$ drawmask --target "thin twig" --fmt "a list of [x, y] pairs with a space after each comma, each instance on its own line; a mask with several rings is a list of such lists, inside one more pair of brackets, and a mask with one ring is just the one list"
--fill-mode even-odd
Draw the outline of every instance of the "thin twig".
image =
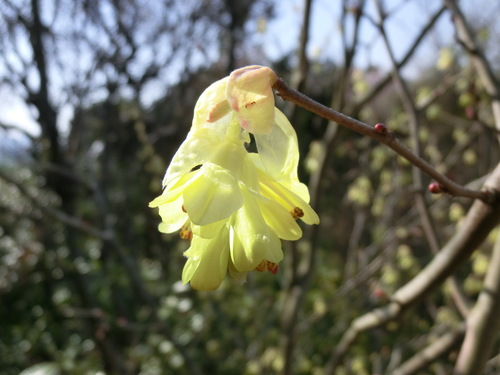
[[[284, 348], [285, 365], [283, 369], [283, 374], [290, 374], [293, 369], [292, 363], [293, 357], [293, 351], [296, 344], [297, 326], [299, 313], [302, 307], [305, 296], [309, 287], [309, 283], [315, 267], [316, 252], [318, 247], [318, 226], [313, 226], [309, 228], [306, 237], [311, 240], [303, 243], [307, 246], [307, 250], [301, 258], [300, 262], [296, 262], [297, 266], [293, 271], [291, 281], [287, 289], [286, 294], [283, 311], [283, 327], [286, 332]], [[323, 177], [327, 169], [328, 161], [330, 159], [333, 148], [332, 145], [336, 136], [337, 124], [333, 122], [329, 122], [324, 137], [322, 146], [324, 151], [319, 161], [319, 167], [311, 176], [309, 187], [311, 198], [310, 203], [312, 208], [317, 209], [320, 203]], [[357, 49], [360, 22], [362, 10], [366, 1], [363, 0], [358, 3], [358, 9], [354, 16], [353, 38], [350, 47], [344, 44], [344, 68], [341, 80], [340, 96], [332, 98], [332, 102], [339, 98], [339, 105], [345, 101], [341, 94], [347, 91], [342, 89], [343, 84], [347, 85], [348, 81], [347, 76], [349, 74], [355, 53]], [[311, 8], [306, 7], [306, 13]], [[306, 18], [310, 15], [304, 14]], [[342, 17], [344, 23], [346, 18]], [[348, 3], [344, 0], [343, 4]], [[347, 9], [344, 5], [343, 10]], [[307, 26], [306, 22], [303, 26]]]
[[424, 348], [392, 372], [392, 375], [412, 375], [425, 368], [440, 357], [447, 353], [463, 338], [465, 330], [465, 324], [461, 324], [459, 327], [446, 333]]
[[466, 197], [481, 200], [485, 202], [492, 202], [493, 197], [488, 190], [470, 190], [456, 183], [440, 173], [427, 162], [416, 155], [408, 148], [396, 138], [395, 134], [384, 126], [378, 128], [374, 127], [336, 111], [317, 102], [297, 91], [289, 87], [285, 81], [279, 78], [273, 86], [279, 96], [284, 100], [290, 101], [326, 119], [373, 139], [386, 145], [415, 166], [419, 168], [440, 184], [443, 190], [451, 195], [459, 197]]
[[2, 123], [0, 123], [0, 128], [7, 132], [18, 132], [22, 134], [26, 137], [32, 142], [34, 143], [37, 139], [37, 137], [27, 131], [19, 126]]
[[[415, 105], [408, 86], [401, 75], [400, 70], [397, 65], [393, 50], [389, 42], [385, 27], [383, 22], [384, 18], [383, 10], [380, 1], [376, 0], [374, 2], [380, 21], [376, 24], [382, 37], [392, 65], [392, 76], [397, 88], [400, 93], [402, 102], [409, 119], [408, 124], [413, 150], [416, 156], [420, 158], [422, 153], [419, 137], [419, 132], [421, 116], [421, 112]], [[414, 198], [422, 227], [431, 252], [435, 255], [439, 250], [441, 245], [434, 221], [424, 195], [422, 170], [414, 166], [412, 168], [413, 184], [415, 193]], [[449, 282], [452, 298], [459, 311], [464, 315], [467, 311], [467, 301], [461, 291], [459, 283], [453, 275], [448, 281]]]
[[86, 222], [79, 218], [69, 215], [63, 211], [49, 206], [45, 206], [32, 194], [28, 190], [23, 184], [16, 181], [7, 174], [0, 170], [0, 178], [16, 187], [23, 196], [29, 201], [30, 205], [42, 211], [44, 215], [49, 218], [96, 238], [106, 241], [111, 240], [111, 234]]
[[[444, 0], [444, 3], [451, 12], [457, 35], [459, 41], [468, 53], [480, 79], [492, 100], [491, 105], [496, 129], [500, 131], [500, 90], [499, 83], [494, 74], [492, 68], [485, 57], [474, 36], [460, 8], [455, 0]], [[498, 137], [500, 141], [500, 135]]]
[[[419, 126], [421, 113], [417, 109], [414, 103], [408, 87], [401, 75], [396, 62], [393, 51], [390, 45], [384, 25], [384, 15], [379, 1], [373, 1], [379, 17], [379, 21], [376, 25], [378, 28], [383, 40], [392, 65], [392, 73], [393, 79], [400, 94], [402, 103], [409, 119], [408, 124], [413, 151], [416, 157], [421, 158], [421, 145], [419, 139]], [[428, 209], [424, 194], [422, 173], [421, 169], [413, 166], [412, 170], [413, 182], [415, 193], [415, 200], [424, 232], [430, 248], [434, 253], [438, 251], [440, 246], [437, 233], [436, 232], [432, 217]]]
[[[304, 296], [308, 288], [307, 278], [304, 278], [299, 271], [299, 265], [305, 261], [301, 259], [296, 243], [290, 243], [291, 270], [284, 298], [284, 308], [282, 318], [283, 336], [282, 353], [283, 351], [284, 364], [282, 372], [283, 375], [288, 375], [292, 373], [295, 359], [294, 354], [296, 342], [298, 315], [301, 308]], [[301, 91], [305, 86], [309, 68], [309, 63], [306, 52], [309, 40], [312, 5], [312, 0], [304, 0], [303, 20], [298, 51], [299, 64], [293, 73], [291, 79], [292, 85]], [[288, 117], [293, 120], [298, 115], [297, 106], [292, 103], [288, 103], [286, 110]], [[309, 268], [313, 267], [313, 263], [306, 258], [307, 263], [305, 267]], [[314, 256], [314, 249], [311, 245], [309, 249], [311, 256]]]
[[[413, 55], [417, 49], [423, 39], [432, 28], [439, 19], [444, 12], [446, 8], [443, 6], [430, 18], [428, 23], [423, 27], [419, 35], [415, 39], [408, 50], [403, 57], [397, 64], [397, 68], [399, 69], [403, 68]], [[357, 114], [363, 108], [379, 93], [388, 85], [391, 80], [391, 74], [390, 72], [372, 88], [370, 92], [365, 95], [361, 100], [354, 105], [352, 112]]]

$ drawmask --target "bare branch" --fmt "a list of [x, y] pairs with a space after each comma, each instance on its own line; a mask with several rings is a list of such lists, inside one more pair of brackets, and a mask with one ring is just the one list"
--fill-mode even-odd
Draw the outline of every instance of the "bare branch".
[[309, 69], [309, 63], [306, 52], [307, 47], [309, 39], [309, 29], [311, 14], [311, 10], [312, 0], [305, 0], [305, 8], [303, 13], [302, 28], [301, 27], [300, 41], [298, 51], [299, 62], [297, 67], [294, 71], [291, 78], [291, 85], [299, 91], [302, 91], [305, 85], [305, 84]]
[[111, 240], [111, 233], [104, 231], [89, 224], [77, 217], [71, 216], [64, 212], [55, 208], [42, 205], [39, 200], [35, 197], [20, 183], [16, 181], [1, 170], [0, 171], [0, 178], [11, 184], [15, 185], [20, 192], [30, 203], [34, 207], [41, 210], [47, 217], [93, 237], [106, 241]]
[[[397, 68], [399, 69], [403, 68], [412, 56], [417, 49], [423, 39], [432, 28], [439, 19], [444, 12], [445, 8], [443, 5], [430, 19], [428, 23], [423, 27], [419, 35], [415, 39], [411, 46], [405, 54], [403, 58], [396, 64]], [[365, 107], [367, 103], [375, 97], [391, 81], [391, 73], [388, 73], [386, 77], [385, 77], [367, 94], [357, 103], [355, 105], [352, 112], [357, 114], [361, 109]]]
[[[456, 29], [458, 39], [469, 54], [473, 64], [486, 90], [491, 97], [492, 101], [492, 110], [495, 121], [495, 126], [497, 130], [500, 130], [500, 90], [498, 81], [495, 76], [491, 67], [480, 48], [460, 8], [455, 0], [444, 0], [444, 4], [448, 7], [452, 14], [453, 21]], [[499, 142], [500, 140], [500, 136], [498, 136]]]
[[[437, 287], [461, 265], [466, 261], [475, 250], [485, 239], [492, 229], [496, 227], [500, 221], [500, 199], [497, 198], [493, 203], [487, 204], [480, 200], [476, 200], [469, 211], [463, 222], [454, 235], [426, 267], [414, 278], [395, 292], [388, 305], [378, 308], [359, 317], [352, 322], [332, 354], [327, 373], [331, 374], [340, 363], [350, 347], [361, 333], [384, 324], [397, 318], [410, 306], [420, 300], [429, 292]], [[497, 196], [500, 191], [500, 162], [485, 183], [485, 189], [490, 189], [496, 192]]]
[[467, 328], [464, 341], [459, 355], [457, 361], [454, 374], [459, 375], [478, 374], [482, 374], [487, 360], [488, 360], [500, 329], [500, 235], [497, 239], [485, 279], [483, 288], [479, 296], [476, 304], [469, 315], [467, 322]]
[[[307, 283], [300, 283], [302, 276], [298, 274], [299, 256], [297, 249], [296, 244], [291, 244], [290, 256], [292, 261], [291, 266], [290, 279], [285, 297], [285, 309], [282, 320], [284, 328], [283, 350], [284, 362], [283, 374], [291, 374], [293, 370], [294, 360], [293, 356], [296, 344], [296, 327], [298, 319], [298, 314], [302, 301], [307, 289]], [[309, 63], [306, 52], [306, 48], [309, 40], [309, 30], [311, 14], [312, 0], [305, 0], [304, 4], [303, 21], [298, 52], [299, 63], [292, 75], [291, 82], [298, 90], [302, 90], [305, 86], [309, 68]], [[292, 119], [297, 116], [297, 106], [291, 103], [286, 110], [288, 116]], [[307, 269], [311, 270], [313, 266], [313, 261], [308, 261]], [[314, 249], [311, 246], [310, 253], [314, 253]]]
[[452, 330], [437, 338], [434, 342], [427, 346], [422, 350], [393, 371], [391, 375], [412, 375], [423, 369], [443, 355], [447, 353], [463, 338], [465, 330], [465, 325], [463, 324], [456, 329]]
[[[286, 338], [284, 346], [284, 351], [286, 358], [283, 374], [290, 374], [292, 371], [292, 356], [296, 338], [296, 328], [299, 314], [304, 298], [309, 286], [309, 281], [312, 275], [314, 269], [317, 246], [317, 236], [318, 227], [314, 226], [308, 233], [308, 237], [312, 240], [306, 243], [307, 250], [301, 260], [297, 261], [298, 256], [296, 251], [291, 252], [295, 255], [292, 259], [296, 266], [293, 271], [293, 275], [288, 287], [283, 310], [283, 324], [286, 334]], [[321, 193], [321, 183], [326, 169], [327, 163], [330, 158], [332, 150], [331, 146], [336, 136], [337, 124], [330, 121], [325, 134], [323, 148], [325, 151], [321, 156], [319, 163], [320, 167], [312, 174], [310, 182], [311, 201], [310, 203], [312, 207], [316, 208], [319, 204]], [[344, 55], [345, 55], [344, 68], [342, 78], [343, 84], [347, 85], [349, 73], [358, 42], [358, 36], [362, 11], [366, 0], [360, 0], [358, 6], [358, 11], [355, 15], [355, 23], [353, 33], [353, 41], [350, 47], [345, 46]], [[338, 97], [340, 102], [344, 102], [343, 96], [334, 96], [331, 101], [335, 101]], [[342, 93], [346, 91], [341, 88], [338, 92]], [[305, 31], [303, 37], [308, 36]], [[310, 7], [305, 10], [310, 12]], [[344, 0], [343, 5], [347, 5]], [[303, 26], [307, 26], [306, 22]]]
[[29, 139], [31, 142], [35, 142], [38, 138], [36, 137], [24, 129], [15, 125], [0, 123], [0, 129], [2, 129], [7, 132], [11, 131], [14, 132], [18, 132]]
[[[392, 74], [393, 78], [401, 97], [402, 102], [409, 119], [408, 124], [413, 150], [417, 157], [421, 158], [421, 147], [418, 134], [420, 118], [420, 114], [415, 105], [407, 85], [401, 75], [395, 59], [394, 54], [389, 42], [383, 21], [383, 11], [379, 1], [374, 1], [377, 12], [380, 19], [377, 26], [381, 34], [392, 65]], [[424, 231], [431, 250], [435, 253], [439, 248], [439, 243], [435, 227], [432, 222], [433, 221], [427, 206], [423, 192], [423, 182], [421, 170], [414, 165], [412, 169], [413, 182], [416, 204]]]
[[395, 134], [382, 125], [374, 127], [329, 108], [294, 90], [289, 87], [284, 80], [278, 79], [273, 86], [277, 93], [282, 99], [290, 101], [324, 118], [337, 123], [340, 125], [385, 144], [392, 149], [398, 154], [406, 159], [412, 164], [419, 168], [444, 187], [444, 191], [454, 196], [459, 196], [483, 200], [486, 202], [490, 202], [494, 200], [494, 196], [486, 190], [478, 191], [465, 188], [440, 173], [427, 162], [415, 154], [396, 138]]
[[[413, 150], [417, 157], [421, 157], [421, 146], [419, 138], [419, 132], [421, 116], [421, 112], [417, 108], [411, 95], [408, 86], [404, 80], [399, 69], [392, 49], [390, 45], [383, 21], [384, 17], [383, 10], [380, 1], [374, 1], [379, 18], [379, 22], [376, 24], [381, 34], [389, 56], [392, 66], [392, 73], [393, 79], [401, 96], [402, 102], [409, 119], [408, 124]], [[414, 196], [417, 210], [419, 214], [421, 224], [430, 249], [432, 253], [436, 254], [441, 246], [434, 221], [425, 199], [423, 184], [422, 170], [413, 165], [412, 170], [414, 192]], [[463, 314], [466, 313], [467, 302], [464, 298], [457, 280], [452, 276], [448, 281], [452, 295], [455, 304]]]

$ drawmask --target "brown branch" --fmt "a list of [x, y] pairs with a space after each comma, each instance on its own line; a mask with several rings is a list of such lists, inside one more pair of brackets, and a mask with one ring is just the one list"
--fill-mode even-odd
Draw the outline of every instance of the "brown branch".
[[298, 57], [299, 61], [297, 67], [293, 72], [290, 80], [292, 87], [296, 88], [298, 91], [302, 91], [304, 89], [309, 69], [309, 61], [307, 57], [307, 46], [309, 41], [310, 29], [311, 10], [312, 6], [312, 0], [305, 0], [303, 15], [302, 25], [298, 50]]
[[[492, 100], [492, 110], [496, 129], [500, 131], [500, 89], [498, 81], [493, 72], [491, 67], [480, 48], [460, 8], [455, 0], [443, 0], [446, 7], [450, 10], [457, 34], [457, 38], [468, 53], [480, 79]], [[500, 141], [500, 135], [498, 137]]]
[[10, 131], [14, 132], [18, 132], [27, 137], [33, 144], [37, 139], [38, 138], [34, 136], [24, 129], [18, 126], [8, 124], [0, 123], [0, 129], [2, 129], [6, 132], [10, 132]]
[[483, 373], [486, 362], [498, 337], [500, 328], [500, 236], [497, 236], [497, 240], [494, 247], [493, 252], [485, 279], [483, 288], [474, 307], [468, 317], [465, 338], [459, 355], [456, 364], [454, 372], [455, 375], [471, 375]]
[[[430, 18], [428, 23], [423, 27], [419, 35], [415, 39], [410, 47], [403, 57], [397, 64], [397, 68], [399, 69], [403, 68], [413, 55], [417, 48], [420, 44], [423, 39], [432, 28], [439, 19], [444, 12], [446, 8], [443, 6]], [[359, 113], [360, 110], [365, 107], [368, 102], [370, 101], [387, 86], [391, 80], [391, 73], [388, 73], [383, 79], [378, 82], [376, 86], [373, 87], [371, 91], [364, 96], [361, 100], [354, 105], [352, 112], [355, 113]]]
[[415, 166], [419, 168], [442, 186], [444, 191], [454, 196], [458, 196], [479, 199], [485, 202], [491, 202], [494, 198], [492, 194], [486, 190], [477, 191], [468, 189], [456, 183], [440, 173], [427, 162], [415, 154], [396, 138], [395, 134], [382, 125], [373, 127], [367, 124], [336, 111], [317, 102], [297, 91], [289, 87], [285, 81], [279, 78], [273, 86], [279, 96], [284, 100], [290, 101], [326, 119], [373, 139], [386, 145]]
[[38, 209], [49, 218], [96, 238], [106, 241], [111, 239], [110, 233], [104, 231], [87, 223], [79, 218], [71, 216], [60, 210], [50, 207], [42, 205], [40, 201], [29, 192], [27, 188], [25, 188], [23, 184], [16, 181], [1, 170], [0, 171], [0, 178], [15, 186], [19, 191], [29, 202], [32, 206]]
[[463, 338], [465, 330], [465, 325], [461, 324], [458, 328], [445, 333], [446, 334], [440, 336], [434, 341], [393, 371], [392, 370], [392, 375], [412, 375], [425, 368], [440, 357], [447, 353]]
[[[339, 80], [332, 89], [331, 107], [340, 108], [344, 108], [346, 101], [346, 97], [345, 93], [347, 90], [351, 80], [351, 74], [354, 58], [358, 48], [359, 41], [361, 20], [362, 16], [367, 17], [367, 15], [364, 11], [366, 0], [360, 1], [356, 5], [349, 4], [349, 1], [345, 0], [342, 2], [341, 27], [343, 31], [341, 34], [343, 57], [344, 62], [342, 67], [342, 71], [340, 75]], [[349, 45], [347, 38], [346, 30], [348, 29], [347, 23], [349, 14], [353, 15], [354, 28], [351, 36], [352, 41]], [[338, 125], [330, 123], [329, 125], [334, 125], [335, 127]]]
[[[408, 116], [408, 125], [413, 151], [417, 157], [421, 158], [421, 144], [419, 138], [419, 132], [421, 115], [421, 111], [416, 107], [408, 86], [401, 75], [400, 69], [398, 68], [394, 54], [389, 42], [383, 21], [384, 17], [382, 6], [379, 1], [374, 1], [379, 18], [379, 22], [376, 24], [382, 37], [392, 65], [392, 76], [397, 88], [400, 93], [403, 106]], [[423, 184], [422, 170], [413, 165], [412, 170], [415, 203], [426, 240], [432, 253], [436, 254], [441, 246], [434, 221], [425, 199]], [[464, 297], [456, 278], [452, 276], [447, 282], [450, 286], [452, 298], [456, 306], [462, 314], [466, 314], [467, 310], [467, 301]]]
[[[413, 151], [416, 157], [421, 157], [421, 145], [419, 139], [419, 134], [420, 113], [414, 104], [413, 99], [407, 86], [400, 73], [391, 47], [385, 29], [383, 21], [384, 17], [382, 8], [379, 1], [374, 1], [375, 5], [380, 21], [376, 24], [382, 37], [392, 65], [392, 73], [393, 79], [400, 94], [402, 102], [409, 119], [408, 124]], [[421, 222], [429, 246], [434, 253], [437, 252], [440, 246], [431, 215], [426, 204], [424, 194], [422, 173], [420, 169], [413, 165], [412, 171], [414, 191], [415, 191], [415, 199]]]
[[[306, 236], [311, 240], [307, 242], [303, 242], [307, 249], [299, 261], [297, 261], [298, 255], [296, 250], [291, 253], [296, 255], [292, 258], [297, 266], [293, 268], [293, 273], [288, 287], [286, 293], [283, 311], [283, 328], [285, 335], [283, 350], [284, 348], [285, 365], [283, 369], [283, 374], [290, 374], [292, 371], [293, 353], [296, 343], [298, 317], [314, 270], [317, 246], [318, 242], [318, 226], [313, 226], [309, 228]], [[311, 176], [309, 187], [311, 198], [310, 205], [317, 210], [321, 197], [321, 183], [333, 150], [332, 145], [336, 135], [337, 123], [330, 122], [325, 133], [322, 146], [324, 151], [320, 158], [319, 167]], [[366, 0], [361, 0], [358, 5], [358, 10], [354, 18], [353, 41], [350, 47], [345, 46], [344, 52], [345, 58], [341, 87], [348, 82], [347, 76], [349, 73], [355, 52], [357, 48], [361, 14]], [[346, 90], [339, 89], [340, 93], [344, 93]], [[340, 98], [339, 102], [343, 102], [343, 98]], [[346, 0], [342, 3], [346, 6]], [[346, 17], [342, 17], [344, 22]]]
[[[282, 373], [285, 375], [292, 373], [294, 365], [294, 353], [296, 345], [296, 329], [298, 318], [298, 314], [305, 294], [308, 287], [307, 282], [301, 282], [304, 278], [299, 272], [300, 256], [295, 242], [290, 244], [291, 271], [284, 299], [284, 308], [282, 317], [283, 335], [283, 340], [282, 349], [284, 361], [284, 365]], [[292, 75], [291, 80], [292, 85], [299, 90], [303, 90], [306, 84], [309, 68], [309, 63], [306, 51], [309, 39], [310, 31], [310, 24], [312, 4], [312, 0], [304, 0], [303, 21], [298, 51], [299, 63]], [[296, 119], [298, 115], [297, 106], [292, 103], [287, 103], [289, 104], [285, 110], [291, 120]], [[311, 246], [309, 249], [311, 256], [314, 256], [314, 250]], [[308, 268], [312, 268], [313, 262], [308, 260]]]
[[45, 39], [48, 35], [48, 31], [42, 20], [40, 4], [40, 0], [31, 0], [31, 11], [32, 21], [27, 24], [27, 30], [30, 35], [31, 47], [33, 51], [33, 56], [40, 82], [38, 91], [31, 93], [29, 100], [37, 109], [39, 113], [38, 120], [41, 128], [42, 134], [50, 143], [50, 162], [57, 164], [61, 164], [62, 160], [62, 156], [60, 142], [60, 135], [57, 126], [57, 114], [54, 106], [50, 103], [49, 86], [49, 77], [47, 56], [45, 43]]
[[500, 221], [500, 200], [498, 196], [500, 192], [500, 162], [485, 183], [485, 189], [495, 191], [496, 198], [489, 205], [479, 199], [475, 201], [464, 220], [454, 235], [426, 267], [415, 277], [395, 292], [388, 305], [378, 308], [359, 317], [352, 322], [332, 354], [326, 373], [331, 375], [340, 363], [350, 347], [360, 334], [375, 327], [379, 327], [397, 318], [409, 307], [420, 300], [428, 293], [436, 288], [460, 266], [466, 261], [475, 250], [486, 238], [492, 229], [496, 227]]

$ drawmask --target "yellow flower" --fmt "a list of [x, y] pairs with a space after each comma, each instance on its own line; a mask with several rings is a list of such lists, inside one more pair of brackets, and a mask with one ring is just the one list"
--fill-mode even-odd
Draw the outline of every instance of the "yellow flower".
[[[280, 240], [297, 240], [303, 234], [295, 219], [301, 218], [307, 224], [319, 224], [319, 218], [308, 204], [309, 198], [307, 187], [297, 179], [297, 167], [299, 159], [297, 137], [286, 117], [275, 107], [271, 85], [275, 76], [271, 69], [253, 66], [237, 71], [207, 88], [196, 104], [192, 127], [187, 137], [175, 155], [165, 175], [163, 193], [150, 203], [150, 207], [158, 207], [162, 222], [158, 227], [161, 232], [170, 233], [181, 229], [181, 238], [191, 239], [191, 247], [184, 253], [188, 260], [184, 268], [182, 278], [184, 283], [190, 282], [193, 288], [201, 290], [214, 290], [219, 286], [228, 271], [233, 278], [244, 278], [246, 273], [252, 270], [276, 272], [283, 255]], [[253, 132], [258, 153], [249, 153], [245, 147], [250, 141], [249, 132]]]

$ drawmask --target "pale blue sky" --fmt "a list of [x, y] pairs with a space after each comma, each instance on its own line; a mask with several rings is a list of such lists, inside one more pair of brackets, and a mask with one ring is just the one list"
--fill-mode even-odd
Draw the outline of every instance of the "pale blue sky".
[[[308, 54], [311, 59], [332, 59], [341, 64], [341, 46], [339, 16], [340, 12], [340, 1], [324, 0], [314, 0], [312, 10], [311, 37], [308, 49]], [[387, 9], [398, 9], [387, 24], [388, 31], [392, 44], [397, 56], [402, 56], [428, 19], [440, 6], [440, 1], [434, 1], [414, 0], [410, 1], [398, 0], [387, 0]], [[293, 0], [285, 2], [280, 2], [278, 6], [278, 18], [268, 26], [266, 51], [271, 57], [275, 58], [282, 54], [284, 50], [291, 50], [297, 43], [300, 31], [296, 26], [301, 24], [303, 4], [303, 0]], [[373, 27], [364, 21], [361, 30], [361, 41], [363, 46], [356, 60], [356, 64], [361, 67], [372, 65], [389, 67], [389, 64], [385, 48]], [[448, 17], [444, 16], [437, 26], [437, 31], [433, 32], [425, 44], [423, 53], [427, 54], [438, 46], [452, 42], [451, 28]], [[376, 18], [372, 1], [367, 1], [366, 12]], [[421, 56], [417, 56], [417, 63]]]
[[[397, 56], [401, 56], [407, 49], [430, 16], [442, 3], [435, 0], [386, 0], [387, 9], [398, 9], [386, 24], [392, 44]], [[308, 49], [310, 59], [331, 60], [341, 64], [341, 47], [339, 22], [340, 0], [314, 0], [311, 27], [311, 38]], [[271, 60], [276, 59], [288, 52], [293, 51], [298, 42], [302, 18], [303, 0], [290, 0], [286, 1], [277, 1], [276, 18], [268, 24], [264, 35], [260, 35], [257, 40], [264, 43], [264, 50]], [[405, 71], [409, 76], [416, 77], [419, 71], [435, 63], [438, 47], [453, 43], [453, 32], [449, 15], [445, 14], [420, 49]], [[361, 48], [355, 61], [357, 65], [363, 68], [372, 65], [388, 68], [389, 64], [385, 48], [373, 27], [364, 21], [361, 31]], [[36, 133], [38, 129], [23, 101], [4, 88], [0, 89], [0, 122], [21, 126], [32, 133]], [[484, 0], [468, 0], [462, 2], [466, 13], [481, 23], [488, 24], [495, 20], [500, 4]], [[63, 108], [59, 116], [60, 124], [67, 123], [71, 116], [71, 109]], [[376, 19], [372, 1], [368, 0], [366, 12]]]

